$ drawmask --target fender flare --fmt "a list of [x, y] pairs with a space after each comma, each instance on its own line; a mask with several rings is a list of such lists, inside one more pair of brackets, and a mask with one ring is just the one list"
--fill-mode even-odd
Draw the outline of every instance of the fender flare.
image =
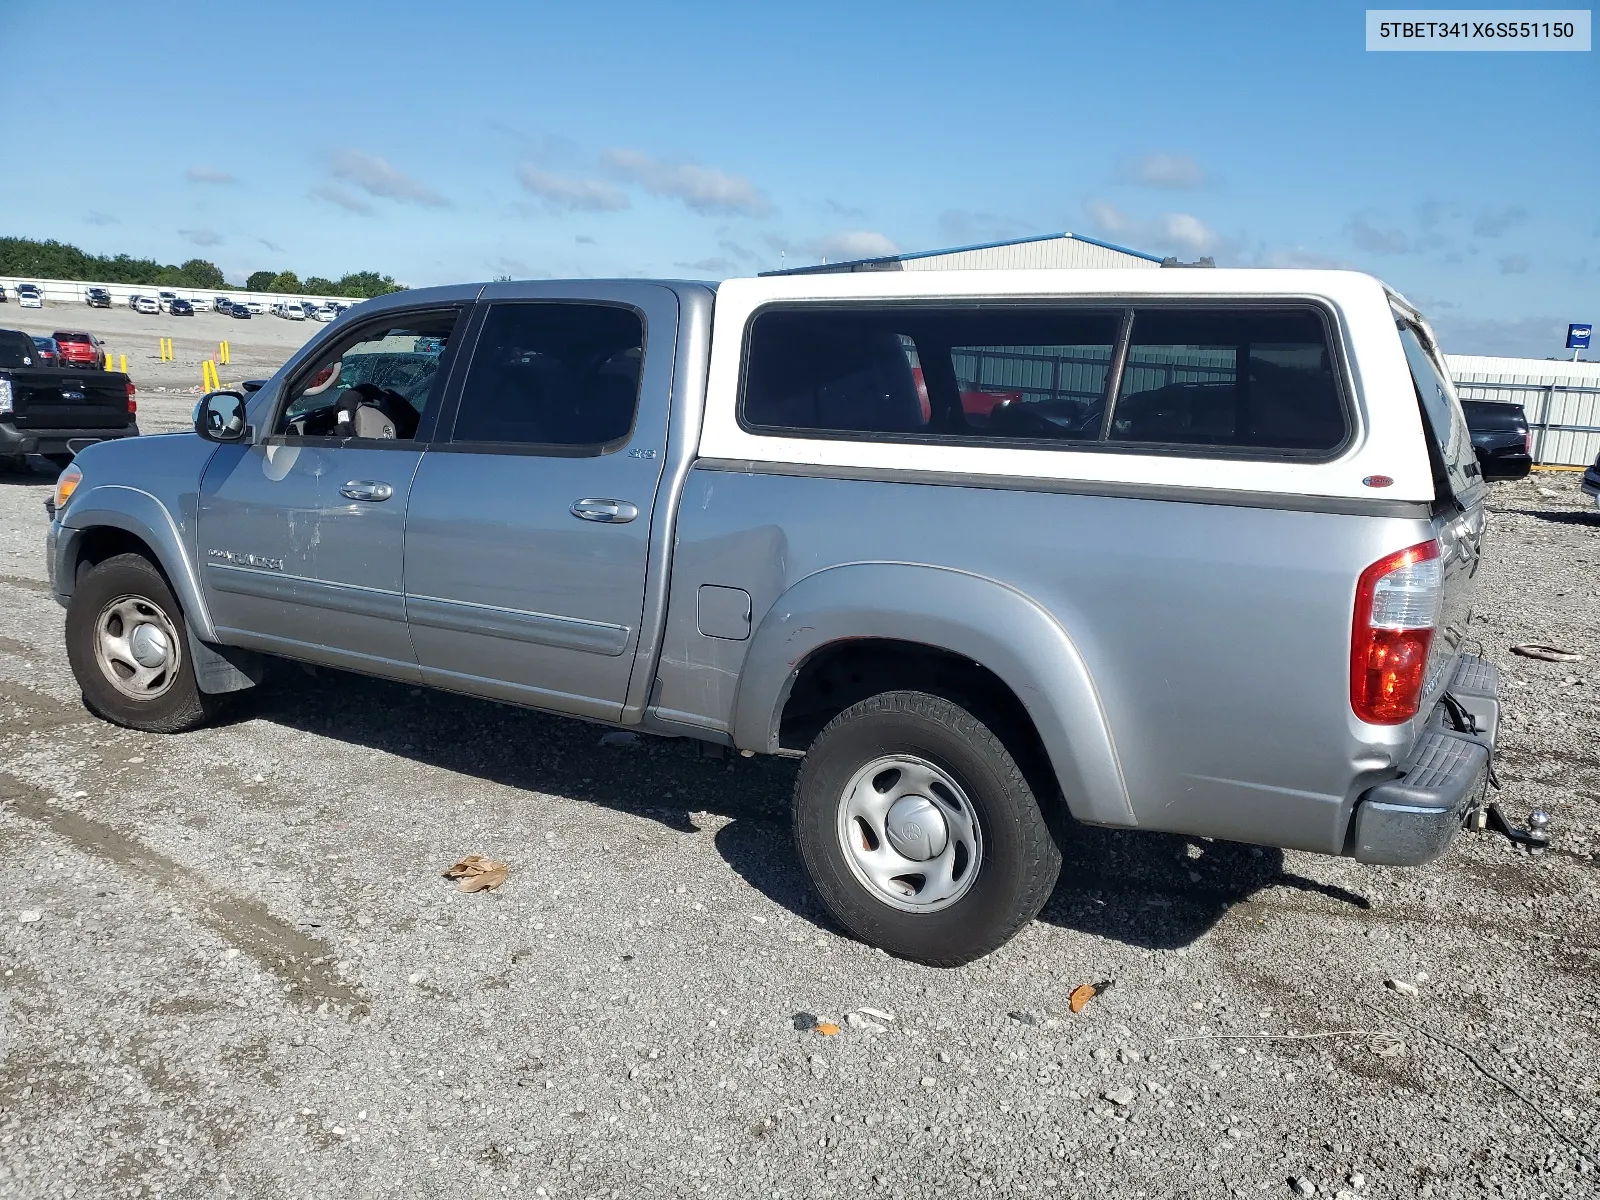
[[[73, 544], [60, 549], [71, 552], [83, 533], [96, 528], [115, 528], [139, 538], [148, 546], [172, 586], [191, 631], [203, 641], [216, 641], [215, 629], [179, 525], [165, 505], [151, 493], [123, 484], [101, 484], [71, 498], [62, 527], [74, 532]], [[70, 569], [71, 564], [60, 561], [57, 569]]]
[[1033, 720], [1074, 817], [1095, 824], [1132, 827], [1137, 824], [1102, 701], [1076, 644], [1058, 620], [1026, 595], [999, 581], [954, 569], [895, 562], [865, 562], [832, 566], [800, 580], [778, 598], [761, 621], [744, 662], [734, 707], [733, 736], [736, 747], [769, 753], [777, 751], [780, 716], [801, 666], [814, 651], [841, 640], [881, 638], [926, 645], [966, 657], [990, 670], [1014, 692]]

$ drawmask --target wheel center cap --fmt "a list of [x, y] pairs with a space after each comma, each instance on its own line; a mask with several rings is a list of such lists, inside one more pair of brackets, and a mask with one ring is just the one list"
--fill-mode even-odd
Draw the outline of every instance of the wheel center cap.
[[140, 665], [146, 668], [154, 668], [163, 665], [167, 660], [170, 648], [166, 634], [156, 626], [149, 624], [142, 624], [137, 627], [131, 635], [129, 644], [133, 656]]
[[894, 850], [905, 858], [919, 862], [927, 861], [941, 854], [949, 843], [948, 827], [941, 811], [933, 801], [923, 796], [910, 795], [899, 798], [890, 808], [885, 823], [887, 837]]

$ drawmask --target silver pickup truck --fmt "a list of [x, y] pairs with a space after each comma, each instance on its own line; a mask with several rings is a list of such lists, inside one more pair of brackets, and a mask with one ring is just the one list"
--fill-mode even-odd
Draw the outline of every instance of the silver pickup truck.
[[175, 733], [201, 724], [275, 655], [756, 753], [804, 757], [792, 803], [799, 854], [832, 916], [863, 940], [924, 963], [961, 964], [994, 949], [1034, 917], [1051, 893], [1074, 822], [1210, 836], [1406, 865], [1437, 858], [1481, 804], [1499, 717], [1496, 669], [1465, 651], [1469, 598], [1483, 540], [1485, 486], [1457, 399], [1428, 326], [1401, 297], [1360, 273], [1307, 271], [1037, 270], [782, 275], [723, 282], [510, 282], [401, 292], [339, 317], [254, 394], [211, 393], [197, 409], [196, 432], [92, 446], [60, 477], [48, 538], [71, 666], [94, 713], [134, 728]]

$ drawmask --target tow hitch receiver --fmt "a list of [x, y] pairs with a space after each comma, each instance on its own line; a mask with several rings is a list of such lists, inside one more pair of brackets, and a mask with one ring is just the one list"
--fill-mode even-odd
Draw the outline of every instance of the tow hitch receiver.
[[1497, 803], [1490, 803], [1471, 812], [1467, 821], [1467, 828], [1480, 832], [1487, 831], [1499, 833], [1515, 844], [1525, 846], [1532, 852], [1537, 853], [1547, 849], [1550, 841], [1548, 830], [1550, 818], [1544, 810], [1536, 809], [1529, 816], [1529, 828], [1525, 829], [1511, 824]]

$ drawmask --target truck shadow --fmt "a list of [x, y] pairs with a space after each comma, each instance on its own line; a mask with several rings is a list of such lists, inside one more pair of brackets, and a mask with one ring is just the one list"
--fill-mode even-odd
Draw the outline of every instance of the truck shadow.
[[[833, 928], [802, 871], [792, 839], [789, 806], [797, 765], [792, 759], [707, 758], [695, 742], [645, 736], [604, 745], [607, 728], [485, 701], [325, 670], [312, 676], [285, 664], [236, 711], [236, 720], [261, 719], [322, 737], [357, 744], [463, 776], [467, 779], [574, 800], [573, 824], [582, 822], [581, 804], [597, 805], [690, 834], [712, 828], [715, 848], [733, 871], [764, 896], [820, 928]], [[1202, 937], [1229, 908], [1263, 888], [1296, 887], [1364, 908], [1368, 901], [1358, 895], [1285, 872], [1282, 852], [1183, 836], [1097, 829], [1069, 822], [1061, 834], [1065, 857], [1060, 880], [1040, 920], [1151, 950], [1181, 947]]]

